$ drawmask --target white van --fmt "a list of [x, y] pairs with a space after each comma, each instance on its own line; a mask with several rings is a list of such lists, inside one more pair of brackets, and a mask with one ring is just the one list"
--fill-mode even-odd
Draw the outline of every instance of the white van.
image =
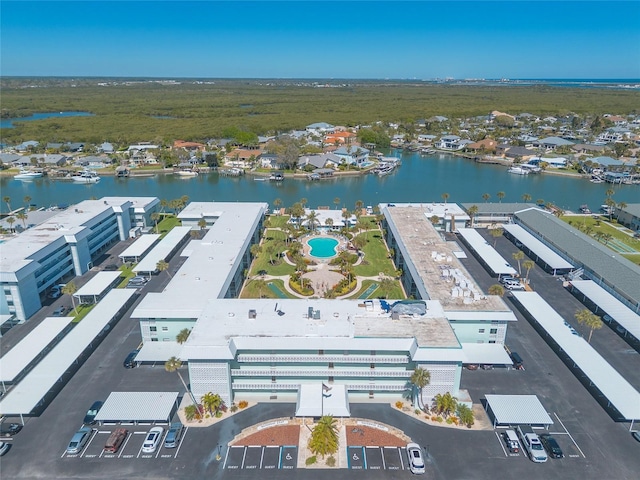
[[520, 448], [518, 439], [516, 434], [514, 430], [508, 430], [504, 431], [503, 436], [504, 440], [508, 448], [511, 453], [518, 453]]

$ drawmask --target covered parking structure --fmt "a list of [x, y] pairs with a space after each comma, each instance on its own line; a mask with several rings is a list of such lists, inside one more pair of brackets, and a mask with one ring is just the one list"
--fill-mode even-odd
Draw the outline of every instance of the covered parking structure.
[[172, 257], [178, 249], [190, 236], [191, 227], [187, 227], [177, 226], [172, 229], [132, 270], [137, 274], [152, 274], [156, 272], [158, 262], [162, 261], [166, 261]]
[[544, 338], [556, 352], [569, 368], [580, 371], [583, 375], [577, 375], [578, 379], [593, 393], [596, 399], [609, 410], [613, 407], [612, 417], [616, 420], [630, 421], [632, 429], [634, 421], [640, 419], [640, 393], [625, 379], [582, 337], [574, 335], [564, 323], [564, 319], [541, 297], [536, 292], [512, 292], [512, 298], [534, 325]]
[[554, 423], [539, 400], [536, 395], [507, 395], [485, 394], [486, 402], [485, 409], [492, 419], [494, 428], [501, 426], [511, 426], [522, 425], [543, 426], [546, 428]]
[[68, 331], [71, 328], [73, 317], [47, 317], [40, 324], [4, 355], [0, 359], [0, 381], [5, 392], [6, 392], [6, 384], [13, 384], [18, 382], [27, 373], [31, 367], [47, 354], [51, 349]]
[[95, 419], [101, 425], [108, 423], [163, 423], [168, 424], [178, 407], [178, 392], [112, 392], [102, 406]]
[[513, 224], [508, 224], [503, 227], [506, 233], [507, 238], [514, 239], [521, 243], [527, 255], [534, 258], [537, 263], [541, 263], [544, 267], [554, 275], [567, 273], [574, 269], [573, 265], [555, 252], [519, 225]]
[[102, 271], [97, 274], [76, 292], [72, 295], [77, 298], [80, 304], [91, 304], [99, 302], [109, 290], [117, 284], [121, 278], [121, 271]]
[[475, 229], [469, 228], [458, 228], [457, 231], [470, 249], [476, 253], [479, 259], [492, 274], [497, 276], [508, 275], [516, 275], [517, 271], [479, 234]]
[[625, 329], [625, 337], [627, 332], [637, 340], [640, 340], [640, 316], [604, 289], [594, 282], [590, 280], [575, 280], [571, 282], [571, 290], [575, 292], [576, 290], [581, 294], [583, 303], [590, 302], [594, 307], [596, 314], [601, 310], [614, 320], [614, 321]]
[[463, 353], [466, 358], [466, 363], [470, 364], [487, 365], [512, 365], [513, 361], [505, 349], [503, 344], [495, 343], [485, 343], [481, 344], [477, 343], [461, 343]]
[[146, 234], [142, 235], [126, 249], [122, 252], [119, 256], [123, 263], [128, 262], [132, 262], [136, 263], [140, 261], [159, 240], [162, 236], [159, 234]]
[[118, 320], [131, 304], [136, 294], [135, 290], [129, 289], [114, 289], [105, 296], [102, 301], [95, 306], [29, 373], [0, 400], [0, 415], [35, 415], [39, 411], [43, 409], [46, 404], [65, 384], [65, 375], [70, 372], [74, 372], [84, 361], [88, 355], [104, 337], [105, 330]]

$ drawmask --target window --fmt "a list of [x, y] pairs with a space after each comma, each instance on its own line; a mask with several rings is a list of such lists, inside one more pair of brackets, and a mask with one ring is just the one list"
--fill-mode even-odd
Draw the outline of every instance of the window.
[[158, 340], [158, 338], [151, 338], [152, 343], [153, 342], [157, 342]]
[[164, 337], [163, 340], [163, 342], [166, 342], [170, 341], [170, 338], [166, 337]]
[[497, 334], [498, 330], [497, 328], [494, 328], [490, 329], [490, 334], [495, 335], [493, 334]]
[[151, 326], [150, 328], [150, 332], [157, 332], [157, 327], [155, 326]]
[[490, 344], [494, 344], [497, 342], [494, 340], [489, 340], [488, 344], [489, 343]]
[[163, 332], [167, 332], [168, 331], [168, 327], [167, 326], [163, 326], [162, 329]]
[[478, 333], [482, 333], [481, 334], [485, 333], [485, 329], [483, 328], [482, 328], [478, 330]]

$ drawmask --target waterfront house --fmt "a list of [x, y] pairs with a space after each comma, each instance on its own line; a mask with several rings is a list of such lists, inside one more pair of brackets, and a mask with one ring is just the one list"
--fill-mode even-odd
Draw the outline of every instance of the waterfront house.
[[566, 167], [567, 163], [567, 159], [563, 157], [533, 157], [527, 162], [531, 165], [539, 166], [543, 163], [547, 163], [550, 167], [559, 168]]
[[430, 144], [437, 138], [435, 135], [425, 134], [419, 134], [417, 138], [418, 142], [425, 144]]
[[18, 154], [8, 153], [0, 153], [0, 163], [10, 168], [17, 164], [14, 162], [16, 162], [22, 158], [22, 156]]
[[298, 168], [304, 168], [308, 166], [312, 167], [315, 169], [322, 169], [336, 167], [342, 162], [342, 158], [334, 153], [325, 153], [325, 154], [305, 156], [300, 157], [298, 161]]
[[32, 141], [34, 140], [30, 141], [26, 141], [20, 144], [15, 146], [15, 150], [18, 152], [24, 152], [28, 150], [36, 148], [40, 145], [38, 141]]
[[573, 146], [574, 142], [569, 141], [556, 136], [551, 136], [540, 139], [533, 142], [533, 147], [538, 148], [543, 148], [547, 150], [554, 150], [560, 147], [567, 146]]
[[361, 166], [361, 164], [367, 161], [370, 152], [368, 149], [358, 146], [344, 146], [335, 150], [333, 154], [340, 158], [340, 162], [344, 164]]
[[630, 229], [636, 232], [640, 232], [640, 203], [632, 203], [634, 204], [629, 204], [623, 208], [619, 206], [614, 206], [614, 215], [618, 220], [619, 223], [626, 226]]
[[435, 146], [440, 149], [445, 150], [455, 151], [460, 150], [464, 147], [465, 143], [463, 143], [461, 138], [456, 135], [446, 135], [441, 137], [439, 142]]
[[331, 145], [351, 145], [357, 136], [354, 133], [346, 131], [336, 131], [336, 132], [329, 134], [324, 137], [324, 143]]
[[39, 165], [50, 166], [55, 167], [64, 165], [69, 158], [61, 154], [33, 154], [27, 156], [30, 164], [33, 164], [32, 158], [36, 160], [34, 161]]
[[283, 169], [281, 162], [280, 162], [277, 154], [271, 153], [265, 153], [260, 156], [260, 164], [261, 168], [270, 169]]
[[599, 156], [591, 159], [592, 164], [597, 164], [605, 170], [610, 169], [613, 167], [619, 167], [625, 165], [625, 164], [622, 160], [618, 160], [608, 156]]
[[576, 144], [571, 147], [573, 151], [579, 154], [598, 154], [604, 152], [604, 146], [600, 145], [586, 144], [579, 143], [581, 144]]
[[517, 146], [512, 146], [506, 150], [504, 154], [507, 158], [515, 159], [519, 158], [522, 161], [526, 162], [535, 156], [535, 152], [525, 147]]
[[205, 145], [201, 143], [184, 141], [182, 140], [175, 140], [173, 146], [174, 149], [183, 149], [189, 151], [201, 151], [205, 149]]
[[466, 150], [474, 152], [496, 152], [497, 142], [490, 138], [485, 138], [485, 139], [466, 145]]
[[114, 153], [114, 148], [112, 144], [108, 142], [104, 142], [99, 146], [98, 150], [106, 154], [110, 154]]

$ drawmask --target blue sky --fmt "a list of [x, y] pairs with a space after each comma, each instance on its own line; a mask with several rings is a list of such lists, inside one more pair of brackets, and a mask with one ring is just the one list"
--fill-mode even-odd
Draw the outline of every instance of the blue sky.
[[95, 2], [17, 1], [2, 0], [0, 20], [0, 71], [3, 76], [101, 76], [289, 78], [595, 78], [640, 78], [640, 1], [618, 2], [575, 1], [563, 2], [492, 1], [404, 2], [359, 1], [216, 2], [126, 1]]

